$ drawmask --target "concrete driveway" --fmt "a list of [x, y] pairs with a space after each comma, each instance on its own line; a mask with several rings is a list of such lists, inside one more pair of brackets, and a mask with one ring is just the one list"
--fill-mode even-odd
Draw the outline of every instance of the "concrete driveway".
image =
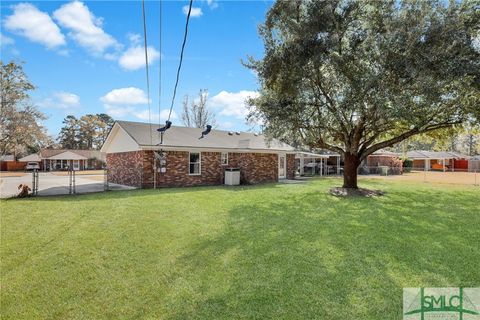
[[[69, 194], [69, 175], [58, 175], [54, 173], [39, 172], [38, 195], [56, 195]], [[9, 198], [18, 194], [18, 186], [21, 184], [25, 184], [32, 188], [32, 173], [27, 173], [20, 176], [6, 176], [2, 175], [0, 178], [0, 198]], [[76, 193], [104, 192], [104, 177], [102, 174], [98, 175], [82, 175], [78, 174], [75, 178], [75, 189]], [[135, 188], [127, 186], [110, 183], [109, 186], [109, 190], [130, 190]]]

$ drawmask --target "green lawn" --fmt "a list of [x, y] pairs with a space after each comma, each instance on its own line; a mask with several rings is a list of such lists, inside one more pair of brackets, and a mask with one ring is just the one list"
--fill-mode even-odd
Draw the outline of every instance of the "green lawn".
[[56, 197], [1, 201], [1, 319], [308, 319], [400, 319], [402, 311], [402, 287], [480, 286], [480, 187], [466, 187], [362, 180], [361, 186], [386, 190], [384, 197], [337, 199], [326, 192], [331, 186], [340, 184], [340, 180], [324, 179], [300, 185], [268, 185], [232, 188], [218, 187], [127, 191], [69, 197]]

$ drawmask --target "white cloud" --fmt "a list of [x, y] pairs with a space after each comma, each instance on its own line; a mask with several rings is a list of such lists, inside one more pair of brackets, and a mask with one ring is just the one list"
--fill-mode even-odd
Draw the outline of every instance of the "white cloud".
[[106, 113], [113, 117], [114, 118], [123, 118], [135, 112], [135, 109], [132, 107], [121, 107], [108, 105], [104, 105]]
[[4, 33], [0, 33], [0, 45], [3, 47], [9, 45], [13, 45], [15, 43], [14, 39], [11, 38], [4, 35], [2, 34]]
[[218, 5], [217, 1], [213, 0], [207, 0], [207, 5], [208, 5], [211, 10], [212, 8], [212, 10], [217, 8], [218, 6]]
[[[160, 120], [164, 122], [168, 119], [169, 111], [169, 109], [163, 109], [165, 110], [161, 110], [160, 115]], [[178, 119], [178, 116], [174, 110], [173, 109], [170, 118], [172, 120]]]
[[[119, 63], [122, 68], [126, 70], [136, 70], [145, 67], [145, 54], [143, 46], [135, 46], [137, 47], [132, 47], [125, 51], [121, 56], [119, 60]], [[147, 50], [148, 56], [148, 63], [151, 64], [160, 58], [160, 52], [155, 49], [154, 47], [148, 46]]]
[[62, 103], [66, 105], [79, 105], [80, 101], [80, 97], [77, 95], [72, 93], [66, 92], [58, 92], [54, 94], [57, 99]]
[[99, 99], [107, 105], [130, 105], [147, 104], [148, 100], [144, 91], [138, 88], [132, 87], [123, 88], [115, 89], [109, 92], [104, 96]]
[[65, 38], [56, 24], [52, 20], [48, 14], [39, 10], [33, 5], [26, 3], [20, 3], [20, 4], [13, 6], [14, 13], [6, 18], [4, 22], [5, 28], [14, 32], [18, 33], [23, 36], [34, 42], [40, 43], [50, 49], [56, 48], [66, 44]]
[[259, 93], [255, 91], [248, 91], [244, 90], [237, 92], [232, 92], [222, 91], [208, 100], [209, 105], [220, 110], [219, 114], [226, 116], [233, 116], [239, 119], [244, 119], [248, 114], [248, 109], [245, 101], [249, 98], [255, 98], [259, 96]]
[[[149, 119], [148, 109], [144, 109], [146, 110], [136, 111], [132, 111], [131, 114], [135, 117], [139, 119], [144, 121], [148, 121]], [[152, 123], [158, 123], [159, 121], [159, 115], [157, 111], [151, 110], [150, 115], [150, 119]], [[169, 110], [163, 109], [165, 110], [161, 110], [160, 115], [160, 121], [162, 125], [168, 118]], [[171, 116], [170, 119], [173, 120], [178, 119], [176, 112], [172, 110]]]
[[[149, 114], [148, 109], [137, 110], [135, 107], [129, 106], [119, 106], [105, 105], [106, 113], [115, 118], [135, 118], [142, 121], [147, 122], [149, 121]], [[151, 110], [150, 115], [150, 120], [152, 124], [157, 124], [160, 122], [162, 125], [168, 118], [168, 114], [169, 110], [162, 110], [160, 113], [160, 121], [158, 112]], [[173, 110], [170, 119], [173, 120], [178, 119], [178, 115]]]
[[60, 25], [72, 31], [69, 34], [79, 45], [85, 48], [94, 54], [103, 54], [109, 47], [118, 47], [119, 45], [116, 40], [102, 29], [103, 20], [94, 16], [94, 15], [85, 4], [79, 1], [73, 1], [62, 6], [53, 13], [53, 15]]
[[130, 43], [134, 46], [140, 43], [142, 38], [140, 34], [134, 33], [127, 33], [127, 37]]
[[[193, 17], [199, 17], [203, 15], [202, 9], [198, 7], [192, 7], [191, 10], [190, 16]], [[187, 5], [183, 7], [182, 10], [185, 15], [188, 15], [189, 6]]]
[[50, 109], [54, 108], [57, 109], [63, 109], [65, 110], [75, 108], [80, 106], [80, 97], [75, 94], [67, 92], [60, 91], [52, 94], [51, 96], [37, 102], [40, 107]]

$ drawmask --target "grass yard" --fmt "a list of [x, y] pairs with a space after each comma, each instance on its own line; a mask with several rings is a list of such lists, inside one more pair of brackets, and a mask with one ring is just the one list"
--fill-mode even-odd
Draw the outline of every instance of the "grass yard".
[[234, 188], [216, 187], [112, 192], [71, 197], [65, 196], [1, 201], [1, 319], [350, 319], [400, 319], [402, 312], [402, 287], [480, 286], [480, 187], [436, 185], [386, 180], [361, 180], [361, 186], [387, 191], [384, 197], [339, 199], [327, 194], [329, 187], [341, 184], [337, 179], [324, 179], [296, 185], [281, 184]]

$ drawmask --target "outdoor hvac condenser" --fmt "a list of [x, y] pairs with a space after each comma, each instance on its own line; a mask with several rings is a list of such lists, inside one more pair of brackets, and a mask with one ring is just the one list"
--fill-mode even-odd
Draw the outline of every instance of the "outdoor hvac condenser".
[[240, 169], [238, 168], [228, 168], [226, 169], [225, 170], [225, 185], [239, 185], [240, 183]]

